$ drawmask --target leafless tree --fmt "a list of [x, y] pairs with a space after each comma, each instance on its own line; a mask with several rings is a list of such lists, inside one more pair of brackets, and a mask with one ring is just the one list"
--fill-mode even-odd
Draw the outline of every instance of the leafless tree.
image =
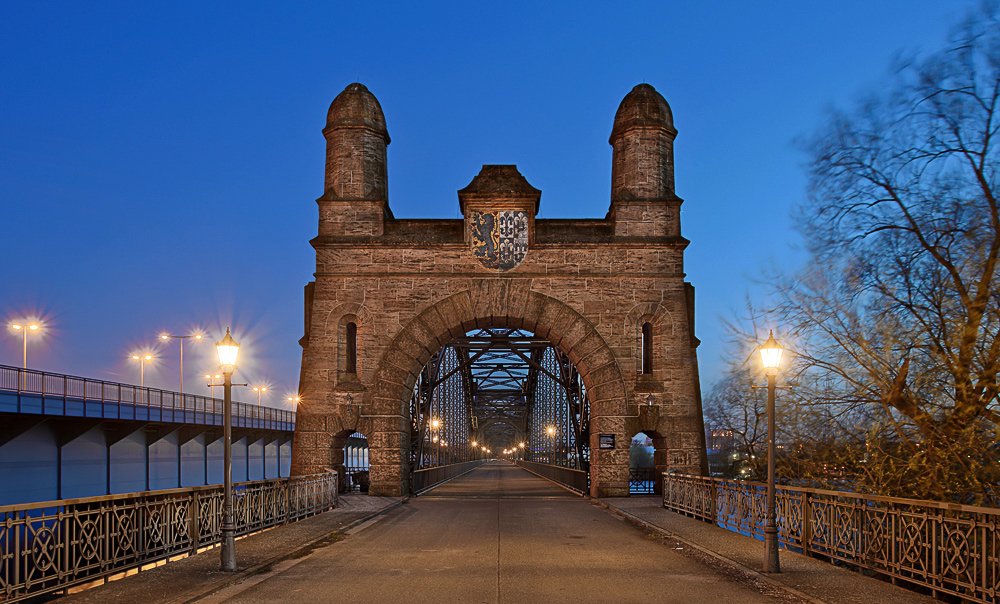
[[998, 372], [1000, 368], [1000, 292], [997, 275], [1000, 256], [1000, 208], [997, 201], [1000, 80], [1000, 23], [995, 5], [973, 15], [956, 28], [944, 50], [926, 58], [901, 63], [888, 90], [863, 100], [852, 112], [832, 112], [828, 123], [808, 141], [810, 194], [798, 217], [811, 257], [806, 268], [780, 280], [772, 320], [782, 326], [795, 355], [788, 379], [795, 384], [793, 398], [804, 408], [825, 408], [818, 416], [841, 425], [853, 444], [850, 457], [866, 487], [891, 494], [998, 503]]

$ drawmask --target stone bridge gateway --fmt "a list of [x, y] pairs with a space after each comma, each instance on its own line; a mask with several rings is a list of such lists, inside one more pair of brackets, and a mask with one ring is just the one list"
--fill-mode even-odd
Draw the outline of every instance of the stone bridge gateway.
[[639, 84], [621, 101], [612, 130], [612, 195], [607, 216], [595, 219], [536, 219], [541, 196], [512, 165], [486, 165], [457, 196], [463, 219], [396, 219], [388, 203], [386, 148], [391, 142], [379, 102], [361, 83], [349, 85], [332, 103], [323, 132], [327, 142], [325, 190], [319, 204], [315, 281], [305, 287], [305, 330], [300, 381], [301, 398], [294, 435], [292, 474], [310, 474], [343, 465], [343, 443], [356, 431], [369, 438], [371, 493], [397, 496], [409, 493], [414, 422], [410, 402], [422, 370], [438, 351], [474, 328], [518, 328], [547, 340], [573, 363], [585, 388], [591, 412], [579, 432], [585, 443], [591, 495], [604, 497], [628, 495], [629, 439], [640, 430], [653, 437], [656, 469], [703, 475], [707, 468], [694, 331], [694, 288], [684, 280], [683, 254], [688, 242], [680, 233], [680, 199], [674, 192], [673, 143], [676, 133], [670, 108], [653, 86]]

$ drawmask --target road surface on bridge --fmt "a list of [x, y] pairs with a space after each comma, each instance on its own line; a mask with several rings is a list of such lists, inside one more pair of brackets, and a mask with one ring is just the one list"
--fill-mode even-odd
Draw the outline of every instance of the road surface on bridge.
[[573, 493], [506, 462], [492, 462], [410, 501], [338, 542], [311, 552], [304, 557], [279, 563], [270, 571], [229, 587], [201, 601], [207, 603], [323, 602], [490, 603], [518, 604], [599, 603], [725, 603], [788, 602], [797, 600], [781, 596], [771, 597], [686, 556]]

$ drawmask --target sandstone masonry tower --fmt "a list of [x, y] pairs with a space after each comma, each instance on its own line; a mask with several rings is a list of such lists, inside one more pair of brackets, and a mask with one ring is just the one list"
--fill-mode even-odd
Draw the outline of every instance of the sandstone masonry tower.
[[[684, 281], [683, 252], [688, 242], [680, 234], [679, 210], [682, 200], [674, 194], [673, 143], [676, 133], [670, 107], [651, 85], [637, 85], [622, 101], [612, 127], [612, 199], [604, 219], [536, 219], [541, 195], [513, 166], [486, 165], [458, 195], [463, 220], [395, 219], [388, 205], [386, 148], [390, 141], [381, 105], [362, 84], [350, 84], [331, 104], [324, 133], [327, 143], [325, 191], [319, 203], [315, 281], [306, 285], [301, 394], [293, 447], [293, 474], [320, 472], [343, 463], [343, 442], [356, 430], [369, 438], [372, 493], [400, 496], [408, 491], [409, 400], [419, 372], [438, 349], [473, 328], [515, 326], [549, 340], [568, 356], [582, 376], [590, 403], [590, 480], [594, 496], [628, 495], [629, 438], [641, 430], [654, 438], [656, 468], [698, 474], [707, 471], [694, 331], [694, 289]], [[493, 220], [510, 234], [496, 250], [480, 236]], [[616, 449], [601, 450], [597, 434], [616, 434]]]

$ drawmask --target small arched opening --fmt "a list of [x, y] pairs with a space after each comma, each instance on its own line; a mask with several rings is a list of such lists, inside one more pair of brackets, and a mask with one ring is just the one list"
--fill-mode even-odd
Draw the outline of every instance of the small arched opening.
[[367, 438], [359, 432], [353, 432], [348, 436], [343, 448], [344, 455], [343, 460], [343, 467], [344, 471], [341, 475], [345, 492], [368, 492], [370, 483], [369, 466], [369, 448]]
[[656, 445], [655, 433], [639, 432], [632, 437], [629, 446], [629, 491], [631, 495], [640, 494], [652, 494], [660, 491], [658, 483], [658, 474], [655, 461]]
[[651, 375], [653, 372], [653, 328], [651, 322], [646, 322], [642, 324], [641, 333], [641, 371], [642, 375]]
[[357, 346], [357, 325], [354, 321], [346, 323], [346, 332], [345, 372], [349, 374], [357, 374], [357, 357], [358, 353]]

